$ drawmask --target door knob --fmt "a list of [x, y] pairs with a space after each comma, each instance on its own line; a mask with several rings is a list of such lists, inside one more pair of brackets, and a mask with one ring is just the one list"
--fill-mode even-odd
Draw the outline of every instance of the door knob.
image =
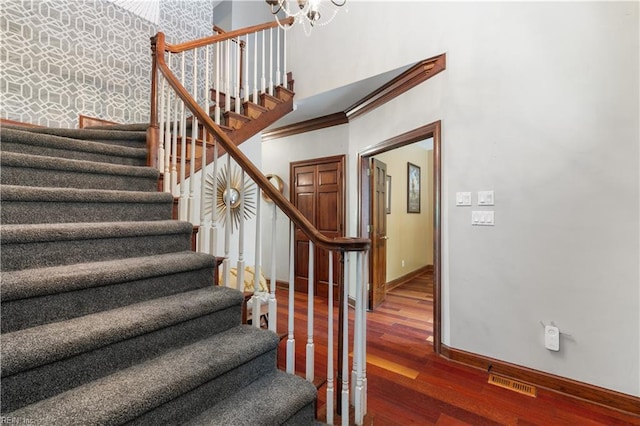
[[380, 239], [384, 240], [388, 240], [389, 238], [389, 237], [385, 235], [385, 236], [380, 237]]

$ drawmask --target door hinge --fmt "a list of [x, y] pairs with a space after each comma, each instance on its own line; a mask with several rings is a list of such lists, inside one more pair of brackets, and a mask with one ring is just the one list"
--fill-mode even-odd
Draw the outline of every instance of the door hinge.
[[372, 229], [372, 225], [367, 225], [367, 232], [370, 233], [371, 233]]
[[369, 168], [367, 168], [367, 176], [371, 176], [372, 170]]

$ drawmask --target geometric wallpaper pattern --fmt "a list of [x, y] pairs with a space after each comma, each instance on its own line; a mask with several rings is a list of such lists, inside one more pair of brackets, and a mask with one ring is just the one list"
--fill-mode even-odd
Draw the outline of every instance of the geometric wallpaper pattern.
[[159, 26], [106, 0], [0, 0], [0, 117], [9, 119], [52, 127], [76, 128], [81, 114], [121, 123], [149, 122], [151, 56], [150, 51], [150, 37], [158, 31], [166, 32], [167, 41], [175, 43], [211, 35], [212, 1], [176, 0], [159, 0]]

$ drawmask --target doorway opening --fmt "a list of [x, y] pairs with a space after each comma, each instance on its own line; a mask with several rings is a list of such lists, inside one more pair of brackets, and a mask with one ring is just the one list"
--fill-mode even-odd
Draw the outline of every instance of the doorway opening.
[[[379, 181], [383, 179], [379, 162], [372, 166], [374, 157], [428, 139], [433, 139], [433, 163], [431, 176], [422, 176], [422, 182], [429, 180], [432, 185], [432, 195], [426, 204], [431, 210], [432, 215], [427, 215], [431, 220], [425, 219], [428, 223], [422, 225], [428, 227], [433, 237], [432, 259], [433, 269], [433, 348], [436, 353], [441, 353], [441, 139], [440, 135], [441, 123], [437, 121], [394, 137], [379, 143], [360, 152], [358, 160], [359, 178], [358, 184], [359, 228], [361, 237], [372, 239], [369, 265], [371, 281], [369, 292], [370, 310], [375, 307], [386, 288], [387, 282], [380, 272], [380, 268], [376, 268], [376, 262], [380, 263], [387, 249], [386, 244], [389, 238], [380, 209], [387, 209], [387, 194]], [[406, 210], [408, 214], [420, 211], [421, 202], [415, 203], [415, 193], [412, 203], [408, 202], [416, 188], [409, 185], [413, 173], [414, 182], [416, 173], [420, 173], [421, 168], [407, 159], [407, 200]], [[385, 198], [384, 202], [380, 202], [380, 197]], [[392, 209], [395, 204], [390, 204]]]

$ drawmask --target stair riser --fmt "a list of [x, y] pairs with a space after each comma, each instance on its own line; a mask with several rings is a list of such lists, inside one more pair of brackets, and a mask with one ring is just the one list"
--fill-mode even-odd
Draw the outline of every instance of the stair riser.
[[88, 262], [119, 259], [138, 256], [145, 256], [191, 250], [191, 233], [179, 233], [177, 234], [145, 235], [141, 236], [127, 236], [119, 238], [90, 239], [17, 243], [11, 244], [2, 244], [0, 255], [3, 270], [7, 271], [61, 265], [67, 265]]
[[[6, 413], [115, 372], [166, 353], [173, 349], [186, 345], [236, 326], [240, 320], [240, 304], [220, 311], [153, 332], [110, 345], [64, 360], [52, 363], [7, 377], [3, 377], [1, 384], [2, 412]], [[270, 362], [275, 363], [275, 354]]]
[[197, 415], [223, 399], [239, 391], [244, 387], [261, 377], [265, 373], [274, 369], [276, 357], [276, 351], [272, 350], [257, 357], [239, 367], [227, 372], [204, 384], [182, 395], [131, 421], [128, 425], [145, 426], [154, 426], [162, 424], [182, 424], [188, 419]]
[[138, 166], [146, 166], [146, 155], [135, 157], [125, 157], [106, 154], [78, 151], [67, 150], [41, 146], [7, 142], [2, 142], [2, 151], [44, 156], [78, 160], [84, 160], [114, 164]]
[[198, 270], [163, 276], [102, 286], [98, 284], [94, 287], [77, 291], [57, 293], [50, 295], [2, 302], [1, 315], [2, 333], [10, 332], [35, 326], [68, 319], [116, 308], [160, 297], [172, 295], [213, 285], [214, 268], [205, 268]]
[[41, 187], [49, 187], [91, 189], [121, 190], [138, 191], [155, 191], [157, 188], [157, 178], [104, 174], [85, 173], [70, 171], [45, 169], [16, 167], [6, 165], [2, 165], [2, 173], [0, 176], [0, 182], [5, 185], [17, 185]]

